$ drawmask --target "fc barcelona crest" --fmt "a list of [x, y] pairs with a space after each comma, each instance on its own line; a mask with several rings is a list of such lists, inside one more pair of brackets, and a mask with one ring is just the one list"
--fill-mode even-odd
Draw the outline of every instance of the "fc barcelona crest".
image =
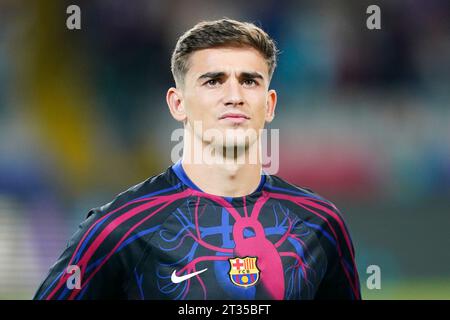
[[247, 257], [241, 258], [231, 258], [228, 260], [230, 263], [230, 268], [229, 275], [232, 282], [234, 284], [241, 287], [249, 287], [255, 285], [259, 279], [259, 275], [260, 271], [257, 266], [256, 261], [257, 263], [257, 257]]

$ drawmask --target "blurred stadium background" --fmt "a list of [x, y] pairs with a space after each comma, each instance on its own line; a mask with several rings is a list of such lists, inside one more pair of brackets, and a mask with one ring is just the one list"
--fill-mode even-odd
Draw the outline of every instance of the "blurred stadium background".
[[[343, 212], [352, 233], [365, 299], [450, 299], [450, 1], [286, 1], [274, 0], [228, 1], [138, 0], [46, 1], [0, 0], [0, 299], [29, 299], [89, 209], [109, 202], [116, 194], [170, 166], [171, 131], [179, 126], [170, 117], [165, 104], [165, 91], [171, 84], [170, 55], [179, 34], [200, 20], [227, 17], [257, 22], [275, 38], [282, 52], [272, 85], [279, 93], [277, 118], [269, 127], [281, 129], [281, 176], [299, 185], [308, 187], [333, 200]], [[66, 30], [66, 7], [78, 3], [82, 12], [82, 31]], [[381, 7], [382, 31], [369, 31], [366, 27], [366, 7], [374, 3]], [[366, 268], [372, 264], [381, 266], [382, 290], [368, 290]]]

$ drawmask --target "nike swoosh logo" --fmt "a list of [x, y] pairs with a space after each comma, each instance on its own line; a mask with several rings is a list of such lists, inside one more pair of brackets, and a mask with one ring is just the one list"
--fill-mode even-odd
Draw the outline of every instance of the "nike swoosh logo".
[[174, 270], [171, 276], [171, 281], [174, 283], [179, 283], [197, 275], [207, 270], [207, 268], [205, 268], [205, 269], [192, 273], [178, 277], [176, 274], [176, 270]]

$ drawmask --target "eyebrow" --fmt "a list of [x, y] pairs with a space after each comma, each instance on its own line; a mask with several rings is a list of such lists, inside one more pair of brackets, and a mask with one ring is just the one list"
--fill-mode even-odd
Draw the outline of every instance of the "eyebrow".
[[[218, 71], [220, 72], [208, 72], [199, 76], [198, 80], [205, 79], [212, 79], [219, 78], [225, 76], [225, 72], [224, 72]], [[240, 78], [251, 79], [259, 79], [263, 80], [264, 78], [260, 73], [256, 72], [241, 72], [239, 76]]]
[[223, 77], [225, 74], [225, 72], [208, 72], [204, 74], [203, 74], [200, 76], [199, 76], [198, 80], [204, 79], [217, 78]]
[[260, 73], [256, 72], [242, 72], [240, 76], [240, 77], [248, 79], [253, 79], [257, 78], [263, 80], [264, 78]]

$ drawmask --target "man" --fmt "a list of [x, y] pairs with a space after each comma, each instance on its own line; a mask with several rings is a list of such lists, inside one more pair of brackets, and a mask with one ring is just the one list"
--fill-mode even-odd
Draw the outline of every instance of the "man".
[[252, 154], [260, 154], [260, 130], [273, 119], [277, 98], [276, 92], [268, 87], [276, 65], [277, 46], [264, 31], [252, 24], [223, 19], [198, 24], [179, 38], [172, 57], [172, 72], [177, 86], [167, 91], [167, 101], [172, 117], [184, 124], [183, 159], [159, 175], [150, 178], [120, 194], [109, 204], [91, 210], [36, 293], [35, 299], [298, 299], [330, 298], [335, 299], [360, 299], [359, 279], [355, 263], [353, 245], [341, 215], [333, 204], [310, 190], [292, 185], [275, 176], [263, 173], [260, 156], [250, 161]]

